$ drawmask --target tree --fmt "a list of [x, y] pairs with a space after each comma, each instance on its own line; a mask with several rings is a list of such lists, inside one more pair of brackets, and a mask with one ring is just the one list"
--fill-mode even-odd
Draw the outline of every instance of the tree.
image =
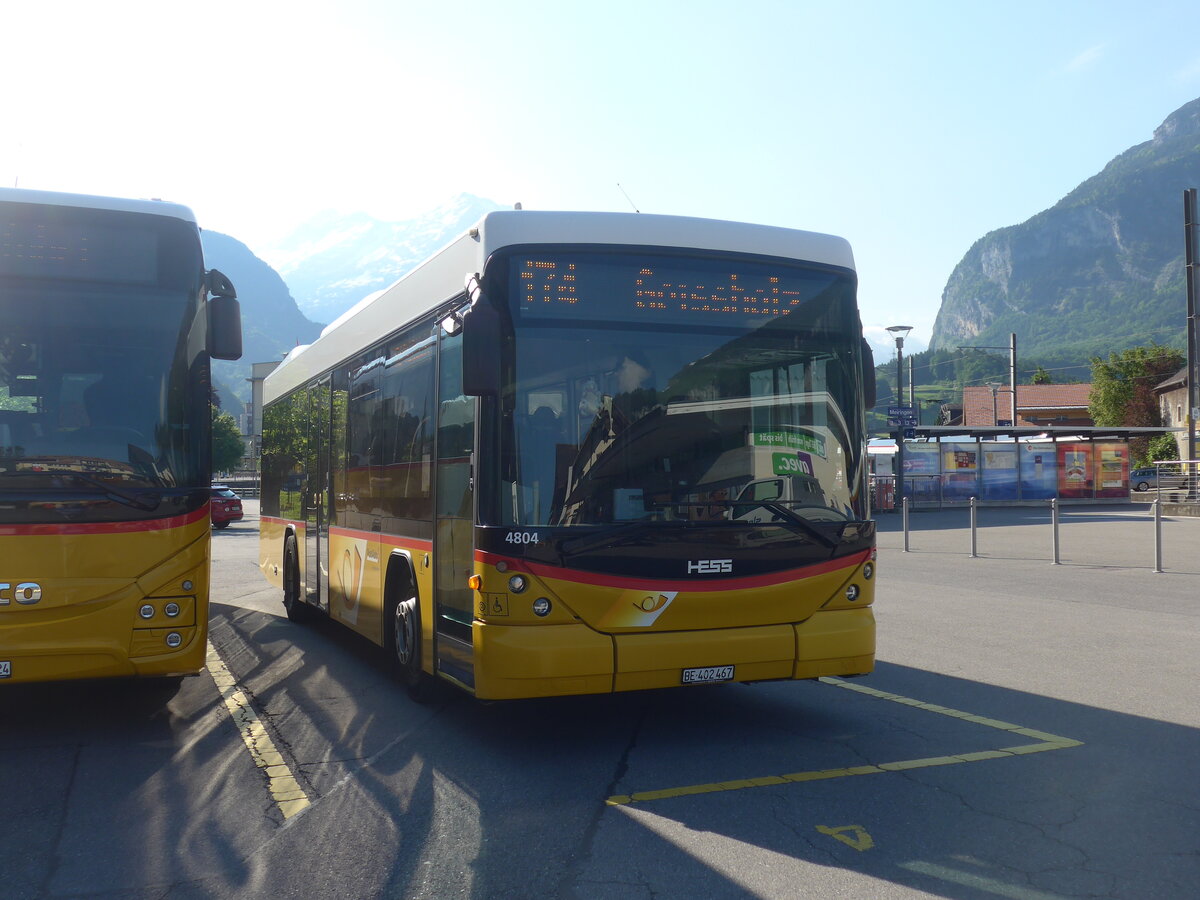
[[[1182, 351], [1152, 343], [1110, 354], [1107, 361], [1095, 356], [1091, 359], [1092, 385], [1089, 397], [1089, 413], [1097, 426], [1158, 427], [1162, 425], [1161, 414], [1154, 388], [1181, 368], [1186, 360]], [[1149, 438], [1135, 438], [1130, 441], [1131, 458], [1146, 458]]]
[[245, 446], [236, 421], [230, 414], [221, 412], [216, 406], [212, 406], [212, 472], [230, 472], [238, 467], [245, 453]]
[[1177, 460], [1179, 456], [1179, 448], [1174, 436], [1168, 433], [1152, 437], [1149, 441], [1146, 457], [1135, 461], [1135, 467], [1143, 467], [1150, 466], [1159, 461]]
[[1031, 378], [1031, 384], [1052, 384], [1053, 380], [1051, 375], [1043, 366], [1039, 364]]

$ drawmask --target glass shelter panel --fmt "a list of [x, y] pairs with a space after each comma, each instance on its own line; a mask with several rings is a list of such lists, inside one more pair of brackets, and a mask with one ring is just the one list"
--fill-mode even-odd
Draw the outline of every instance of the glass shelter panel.
[[904, 443], [905, 495], [912, 503], [935, 503], [941, 500], [939, 445], [935, 443], [912, 441]]
[[980, 448], [983, 465], [981, 471], [982, 492], [981, 497], [985, 500], [1015, 500], [1018, 496], [1018, 448], [1016, 442], [988, 442], [981, 444]]
[[941, 446], [942, 462], [943, 498], [948, 501], [968, 501], [970, 497], [979, 495], [979, 445], [974, 442], [943, 442]]
[[1025, 499], [1053, 499], [1057, 493], [1057, 460], [1054, 444], [1049, 442], [1030, 442], [1021, 444], [1019, 454], [1021, 497]]
[[1127, 498], [1129, 489], [1129, 457], [1127, 443], [1097, 443], [1094, 448], [1094, 479], [1096, 487], [1095, 497], [1107, 499]]

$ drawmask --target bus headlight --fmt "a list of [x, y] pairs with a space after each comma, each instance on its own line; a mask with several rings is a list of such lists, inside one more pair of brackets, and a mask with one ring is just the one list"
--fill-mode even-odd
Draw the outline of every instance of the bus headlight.
[[865, 580], [870, 580], [873, 576], [873, 563], [868, 562], [863, 565], [862, 574]]
[[164, 608], [165, 614], [169, 617], [177, 617], [180, 613], [180, 608], [178, 604], [174, 602], [169, 602]]
[[517, 574], [509, 578], [508, 585], [510, 592], [515, 594], [519, 594], [525, 591], [527, 587], [526, 579], [521, 575]]
[[550, 614], [551, 608], [551, 602], [548, 598], [540, 597], [533, 602], [532, 607], [532, 611], [539, 617], [544, 617]]
[[153, 618], [155, 614], [155, 610], [153, 606], [149, 604], [144, 604], [139, 609], [139, 615], [144, 619], [148, 619]]
[[166, 635], [165, 641], [167, 646], [173, 649], [178, 647], [182, 644], [183, 638], [178, 632], [171, 632]]
[[859, 587], [855, 584], [851, 584], [846, 588], [845, 595], [849, 601], [854, 601], [858, 599], [860, 592]]
[[182, 584], [183, 591], [190, 592], [194, 586], [192, 581], [186, 580]]

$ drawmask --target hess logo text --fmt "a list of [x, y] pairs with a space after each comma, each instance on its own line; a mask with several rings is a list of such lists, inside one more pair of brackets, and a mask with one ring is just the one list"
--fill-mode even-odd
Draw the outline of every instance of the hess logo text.
[[705, 560], [688, 561], [687, 570], [688, 574], [727, 574], [732, 573], [732, 559], [711, 559]]

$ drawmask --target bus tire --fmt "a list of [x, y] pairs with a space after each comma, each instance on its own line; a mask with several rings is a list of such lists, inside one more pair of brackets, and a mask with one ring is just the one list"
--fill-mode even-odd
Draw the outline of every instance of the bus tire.
[[402, 683], [413, 700], [425, 704], [433, 699], [436, 685], [434, 679], [422, 670], [420, 606], [416, 595], [396, 601], [392, 604], [388, 636], [388, 649], [394, 675]]
[[283, 572], [283, 603], [288, 619], [297, 623], [303, 623], [311, 620], [311, 610], [301, 597], [298, 558], [297, 543], [294, 535], [289, 534], [285, 540]]

